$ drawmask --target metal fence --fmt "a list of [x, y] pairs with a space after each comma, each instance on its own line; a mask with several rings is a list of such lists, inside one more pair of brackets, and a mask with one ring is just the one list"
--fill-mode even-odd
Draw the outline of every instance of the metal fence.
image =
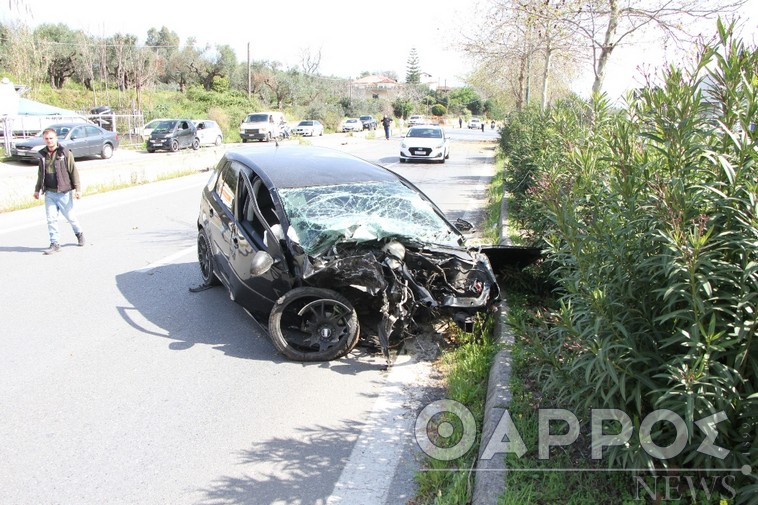
[[110, 131], [118, 133], [121, 145], [140, 145], [143, 141], [140, 134], [144, 125], [144, 118], [142, 114], [84, 114], [72, 116], [58, 115], [2, 115], [0, 133], [3, 138], [3, 146], [6, 154], [10, 152], [10, 148], [14, 141], [36, 135], [48, 126], [55, 123], [68, 122], [82, 123], [89, 122], [96, 124]]

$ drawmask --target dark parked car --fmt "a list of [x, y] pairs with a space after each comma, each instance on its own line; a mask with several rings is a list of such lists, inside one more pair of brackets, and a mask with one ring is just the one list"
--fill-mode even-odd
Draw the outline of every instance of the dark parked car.
[[[57, 123], [47, 126], [56, 130], [59, 143], [69, 149], [77, 159], [84, 157], [99, 156], [104, 159], [110, 158], [119, 145], [119, 135], [92, 124], [72, 123]], [[13, 159], [37, 162], [40, 150], [46, 145], [42, 137], [42, 131], [33, 137], [18, 141], [12, 145], [10, 154]]]
[[363, 125], [363, 130], [376, 130], [377, 126], [377, 121], [370, 115], [364, 115], [359, 117]]
[[470, 330], [475, 314], [492, 307], [499, 299], [499, 289], [485, 248], [466, 248], [462, 233], [448, 221], [437, 206], [407, 180], [385, 168], [329, 148], [296, 145], [265, 148], [245, 148], [228, 151], [220, 161], [202, 193], [198, 222], [198, 256], [203, 284], [192, 291], [200, 291], [217, 284], [225, 286], [234, 300], [267, 325], [274, 346], [288, 358], [303, 361], [331, 360], [345, 355], [358, 343], [359, 332], [378, 340], [387, 358], [390, 338], [409, 333], [420, 320], [444, 314]]
[[201, 144], [197, 136], [196, 127], [192, 120], [184, 119], [168, 119], [160, 122], [154, 127], [146, 144], [147, 151], [151, 153], [157, 150], [164, 150], [177, 151], [182, 148], [190, 147], [197, 150]]

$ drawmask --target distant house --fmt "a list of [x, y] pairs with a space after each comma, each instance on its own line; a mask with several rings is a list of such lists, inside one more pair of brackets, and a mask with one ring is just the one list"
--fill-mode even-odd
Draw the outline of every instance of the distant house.
[[394, 99], [403, 85], [395, 80], [383, 75], [368, 75], [352, 81], [351, 86], [356, 93], [362, 93], [365, 98], [372, 98]]

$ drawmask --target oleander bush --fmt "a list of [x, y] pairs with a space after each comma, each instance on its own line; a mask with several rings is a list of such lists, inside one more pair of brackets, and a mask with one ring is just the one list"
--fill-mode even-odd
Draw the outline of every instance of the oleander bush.
[[[629, 96], [624, 107], [614, 108], [601, 96], [588, 103], [575, 99], [558, 105], [543, 113], [531, 110], [510, 117], [502, 132], [501, 147], [507, 161], [506, 187], [515, 203], [512, 211], [546, 253], [542, 269], [555, 288], [555, 307], [533, 314], [530, 324], [518, 329], [533, 351], [534, 375], [547, 390], [587, 421], [590, 409], [617, 409], [629, 415], [635, 433], [627, 443], [604, 450], [606, 463], [633, 468], [733, 469], [755, 464], [758, 412], [758, 341], [756, 334], [758, 303], [758, 149], [754, 122], [758, 105], [758, 54], [733, 35], [733, 27], [719, 23], [717, 42], [702, 46], [690, 69], [668, 68], [658, 83]], [[664, 458], [648, 454], [651, 440], [637, 437], [641, 423], [650, 413], [663, 409], [671, 410], [684, 421], [685, 446]], [[749, 503], [758, 493], [755, 467], [751, 472], [733, 472], [738, 502]], [[717, 437], [713, 443], [729, 451], [727, 456], [697, 451], [706, 437], [698, 421], [711, 416]], [[659, 447], [672, 448], [677, 432], [671, 422], [653, 424], [651, 438]], [[612, 422], [607, 428], [611, 433], [620, 426]]]

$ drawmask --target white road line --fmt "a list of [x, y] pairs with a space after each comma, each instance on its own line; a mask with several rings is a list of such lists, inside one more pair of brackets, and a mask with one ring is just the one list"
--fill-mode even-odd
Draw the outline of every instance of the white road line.
[[419, 376], [429, 376], [430, 368], [429, 363], [420, 363], [409, 356], [405, 355], [398, 357], [393, 364], [385, 385], [375, 403], [371, 413], [331, 494], [325, 502], [329, 505], [382, 505], [386, 503], [396, 470], [406, 443], [414, 432], [415, 419], [412, 407], [409, 403], [409, 390], [424, 382]]
[[142, 268], [136, 270], [136, 272], [145, 273], [157, 268], [170, 264], [176, 260], [190, 253], [194, 253], [197, 249], [197, 245], [193, 245], [193, 246], [186, 248], [152, 263]]

